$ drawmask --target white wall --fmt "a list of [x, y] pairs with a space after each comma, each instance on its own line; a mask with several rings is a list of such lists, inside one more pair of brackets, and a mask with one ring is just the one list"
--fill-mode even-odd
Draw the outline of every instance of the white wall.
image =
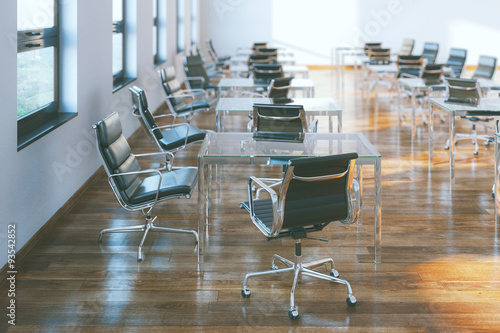
[[450, 47], [466, 48], [469, 52], [467, 64], [476, 64], [480, 54], [490, 55], [500, 57], [500, 21], [498, 17], [500, 2], [491, 0], [477, 0], [473, 2], [466, 0], [305, 0], [203, 0], [202, 5], [202, 39], [211, 38], [218, 53], [225, 54], [234, 54], [236, 48], [249, 46], [256, 41], [266, 41], [273, 45], [285, 46], [295, 53], [297, 63], [309, 65], [329, 65], [331, 61], [331, 49], [340, 46], [361, 46], [367, 41], [381, 41], [386, 46], [398, 52], [403, 38], [413, 38], [416, 42], [414, 52], [419, 55], [425, 41], [438, 42], [440, 46], [438, 61], [446, 61]]
[[[2, 162], [0, 166], [0, 229], [0, 267], [7, 263], [7, 232], [8, 224], [16, 224], [16, 250], [20, 249], [64, 204], [88, 179], [102, 164], [96, 152], [94, 135], [91, 125], [113, 111], [119, 112], [126, 137], [130, 136], [139, 126], [138, 120], [131, 115], [131, 104], [128, 86], [112, 93], [112, 34], [111, 30], [112, 12], [111, 1], [93, 0], [63, 0], [65, 34], [71, 37], [61, 47], [66, 55], [61, 74], [63, 82], [69, 84], [62, 93], [66, 110], [78, 111], [78, 116], [17, 153], [17, 111], [16, 89], [17, 73], [16, 69], [17, 53], [16, 32], [17, 28], [16, 1], [4, 1], [0, 13], [0, 98], [2, 105], [0, 153]], [[145, 88], [150, 108], [154, 111], [164, 100], [152, 54], [152, 0], [136, 0], [137, 14], [137, 80], [131, 83]], [[176, 0], [168, 0], [168, 60], [162, 67], [173, 64], [176, 50]], [[190, 19], [188, 15], [185, 23], [189, 27]]]

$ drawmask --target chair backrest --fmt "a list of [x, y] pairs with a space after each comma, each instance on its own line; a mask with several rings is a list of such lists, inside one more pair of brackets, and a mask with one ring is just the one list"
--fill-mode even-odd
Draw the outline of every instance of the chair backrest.
[[467, 54], [467, 50], [463, 49], [453, 48], [451, 48], [449, 57], [445, 65], [446, 67], [450, 67], [452, 69], [453, 73], [456, 77], [460, 77], [462, 73], [466, 60]]
[[304, 228], [305, 231], [315, 231], [320, 230], [329, 223], [335, 221], [344, 221], [349, 223], [353, 220], [347, 221], [350, 211], [350, 192], [353, 181], [353, 172], [358, 153], [343, 154], [319, 157], [291, 159], [285, 170], [282, 184], [279, 193], [278, 209], [281, 213], [280, 219], [281, 230], [288, 229]]
[[283, 99], [288, 97], [288, 93], [290, 89], [291, 83], [293, 77], [280, 77], [282, 78], [278, 78], [272, 79], [268, 89], [268, 93], [267, 98]]
[[267, 48], [267, 42], [255, 42], [257, 43], [253, 43], [252, 48], [253, 51], [255, 51], [260, 48]]
[[213, 46], [212, 40], [210, 39], [206, 39], [205, 42], [205, 47], [209, 55], [212, 59], [213, 62], [218, 62], [219, 60], [218, 56]]
[[368, 55], [371, 63], [376, 63], [385, 64], [390, 62], [391, 53], [390, 49], [386, 48], [373, 48], [368, 51]]
[[377, 42], [368, 42], [370, 43], [365, 43], [364, 48], [365, 54], [369, 55], [368, 54], [371, 49], [381, 48], [382, 44], [383, 43]]
[[276, 57], [278, 56], [278, 50], [275, 48], [257, 48], [255, 53], [258, 55], [262, 55]]
[[254, 80], [259, 81], [269, 82], [273, 79], [283, 77], [284, 75], [283, 69], [281, 65], [277, 64], [254, 64], [252, 71], [253, 71]]
[[[184, 70], [187, 77], [202, 77], [207, 85], [210, 81], [209, 77], [200, 56], [185, 56], [183, 59]], [[195, 80], [191, 81], [187, 80], [190, 84], [190, 88], [193, 89], [203, 88], [203, 83], [199, 80]]]
[[409, 74], [415, 76], [420, 76], [420, 72], [422, 68], [423, 64], [423, 58], [420, 56], [414, 56], [410, 55], [406, 56], [400, 55], [398, 58], [397, 62], [398, 68], [398, 77], [400, 77], [404, 74]]
[[247, 63], [249, 67], [251, 67], [256, 64], [270, 64], [274, 62], [275, 58], [271, 56], [263, 55], [251, 54], [248, 59], [248, 61]]
[[473, 78], [479, 78], [492, 79], [493, 76], [496, 70], [496, 65], [497, 61], [496, 57], [486, 56], [482, 55], [479, 57], [478, 66], [474, 73]]
[[422, 53], [422, 57], [426, 58], [428, 64], [433, 64], [436, 60], [439, 48], [439, 44], [437, 43], [427, 42], [424, 44], [424, 48]]
[[153, 141], [160, 147], [161, 147], [157, 140], [162, 140], [163, 136], [158, 127], [154, 118], [148, 108], [148, 104], [146, 95], [143, 89], [137, 86], [129, 87], [131, 94], [133, 109], [133, 113], [139, 112], [139, 116], [141, 120], [141, 123], [148, 134]]
[[461, 103], [472, 104], [476, 105], [480, 103], [481, 97], [481, 90], [477, 80], [473, 79], [446, 78], [446, 84], [448, 96], [447, 102]]
[[407, 38], [403, 40], [402, 45], [399, 51], [399, 55], [402, 56], [410, 56], [413, 50], [415, 41], [414, 40], [414, 39]]
[[289, 133], [304, 133], [307, 128], [304, 109], [303, 106], [297, 105], [258, 104], [253, 104], [253, 130], [256, 132], [266, 132]]
[[159, 69], [159, 74], [161, 83], [165, 93], [167, 97], [166, 100], [167, 105], [173, 114], [176, 114], [176, 106], [182, 103], [184, 99], [182, 97], [176, 98], [167, 98], [182, 94], [182, 88], [180, 82], [176, 79], [175, 68], [172, 66], [168, 67]]
[[443, 69], [443, 65], [441, 64], [427, 64], [422, 70], [420, 76], [425, 82], [426, 85], [437, 85], [442, 83]]
[[[141, 171], [141, 168], [127, 141], [123, 135], [121, 124], [118, 113], [115, 112], [100, 121], [93, 126], [96, 132], [97, 148], [108, 176], [120, 173], [134, 172]], [[129, 174], [131, 175], [118, 176], [109, 178], [109, 182], [115, 194], [120, 202], [130, 206], [134, 206], [130, 202], [129, 198], [131, 197], [142, 182], [137, 174]]]

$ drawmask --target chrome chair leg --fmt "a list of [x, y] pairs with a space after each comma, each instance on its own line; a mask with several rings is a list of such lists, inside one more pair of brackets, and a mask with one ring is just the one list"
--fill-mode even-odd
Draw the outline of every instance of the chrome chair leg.
[[151, 225], [152, 221], [151, 221], [146, 225], [146, 229], [144, 233], [141, 241], [139, 245], [138, 252], [137, 262], [138, 261], [142, 261], [142, 247], [150, 229], [151, 229]]
[[98, 240], [99, 243], [102, 242], [103, 235], [107, 233], [113, 233], [132, 232], [136, 232], [145, 231], [146, 225], [146, 224], [142, 225], [128, 227], [116, 228], [105, 229], [101, 231]]

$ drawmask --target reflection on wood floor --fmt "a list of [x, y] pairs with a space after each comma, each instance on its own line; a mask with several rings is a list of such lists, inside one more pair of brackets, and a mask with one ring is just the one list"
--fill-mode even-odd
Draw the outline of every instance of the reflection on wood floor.
[[[373, 264], [373, 172], [366, 168], [363, 219], [360, 225], [332, 224], [316, 236], [330, 239], [328, 243], [311, 240], [303, 240], [303, 260], [333, 257], [341, 277], [350, 282], [358, 302], [355, 308], [346, 307], [345, 287], [305, 277], [297, 289], [295, 299], [300, 311], [299, 319], [291, 322], [287, 315], [292, 276], [268, 276], [251, 280], [252, 297], [244, 300], [240, 294], [245, 273], [270, 268], [272, 254], [277, 253], [288, 258], [293, 258], [293, 240], [268, 241], [251, 223], [248, 214], [238, 206], [245, 199], [248, 175], [277, 175], [279, 170], [264, 166], [227, 166], [218, 169], [220, 177], [213, 194], [213, 224], [209, 227], [206, 261], [202, 268], [197, 265], [196, 250], [189, 235], [169, 234], [149, 234], [144, 247], [144, 262], [136, 262], [136, 252], [141, 234], [108, 234], [101, 245], [97, 241], [99, 230], [142, 223], [140, 215], [120, 208], [104, 176], [99, 178], [18, 269], [16, 298], [17, 322], [8, 332], [54, 331], [151, 332], [177, 331], [224, 332], [317, 331], [325, 328], [344, 327], [356, 332], [435, 332], [500, 331], [500, 273], [498, 233], [494, 223], [494, 204], [491, 194], [494, 172], [493, 163], [494, 147], [480, 146], [479, 156], [473, 156], [473, 145], [462, 140], [457, 147], [456, 164], [456, 185], [450, 187], [447, 151], [443, 149], [447, 136], [448, 124], [435, 119], [435, 141], [434, 164], [429, 172], [427, 130], [421, 119], [417, 118], [417, 137], [411, 141], [410, 117], [398, 128], [397, 112], [388, 99], [392, 94], [382, 89], [376, 110], [373, 96], [354, 86], [353, 73], [348, 71], [345, 92], [337, 91], [330, 71], [310, 71], [316, 86], [316, 97], [334, 97], [343, 108], [343, 132], [363, 132], [382, 154], [382, 264]], [[196, 229], [198, 212], [196, 192], [191, 199], [171, 199], [155, 209], [160, 225]], [[129, 141], [135, 152], [151, 152], [154, 147], [140, 129]], [[195, 165], [199, 144], [177, 153], [176, 165]], [[214, 128], [214, 111], [200, 115], [192, 122], [200, 127]], [[248, 119], [226, 116], [226, 129], [244, 130]], [[460, 122], [457, 132], [470, 131], [470, 124]], [[6, 290], [4, 285], [0, 290], [4, 310]], [[320, 132], [327, 128], [326, 119], [320, 119]], [[6, 324], [5, 316], [1, 321], [0, 328]], [[143, 165], [159, 162], [152, 160]]]

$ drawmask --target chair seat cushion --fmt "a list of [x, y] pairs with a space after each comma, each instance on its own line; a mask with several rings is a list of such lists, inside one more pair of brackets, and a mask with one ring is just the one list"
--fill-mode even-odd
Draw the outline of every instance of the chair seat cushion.
[[[204, 140], [205, 136], [205, 132], [204, 132], [195, 126], [191, 125], [185, 125], [181, 126], [178, 126], [168, 130], [162, 132], [163, 137], [158, 141], [164, 150], [173, 150], [183, 146], [186, 142], [188, 144], [199, 141]], [[186, 141], [186, 131], [188, 135], [187, 142]]]
[[180, 114], [181, 115], [185, 113], [188, 113], [192, 111], [209, 110], [212, 104], [216, 100], [212, 99], [202, 99], [204, 100], [200, 100], [187, 104], [183, 105], [177, 109], [176, 108], [176, 113]]
[[[196, 185], [198, 177], [198, 173], [196, 168], [185, 168], [162, 173], [162, 176], [159, 195], [159, 199], [174, 196], [182, 196], [189, 195]], [[159, 175], [154, 175], [144, 179], [138, 188], [134, 192], [130, 199], [130, 204], [141, 204], [147, 202], [154, 201], [158, 186]]]

